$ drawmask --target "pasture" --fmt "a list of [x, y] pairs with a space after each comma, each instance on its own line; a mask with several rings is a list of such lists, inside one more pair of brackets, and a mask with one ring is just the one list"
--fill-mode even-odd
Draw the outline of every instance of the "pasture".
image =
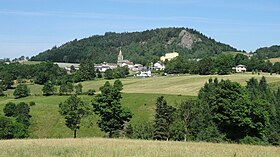
[[276, 147], [268, 146], [236, 145], [238, 144], [218, 144], [199, 142], [190, 142], [158, 141], [135, 140], [121, 139], [91, 138], [84, 138], [80, 139], [48, 139], [10, 140], [0, 141], [0, 157], [12, 156], [17, 157], [32, 157], [69, 156], [81, 157], [83, 156], [106, 157], [128, 157], [132, 156], [137, 157], [184, 157], [188, 156], [197, 157], [269, 157], [279, 157], [280, 149]]

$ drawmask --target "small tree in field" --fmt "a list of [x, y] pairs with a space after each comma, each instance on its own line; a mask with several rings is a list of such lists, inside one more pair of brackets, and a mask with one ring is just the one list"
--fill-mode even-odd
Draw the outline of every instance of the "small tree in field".
[[60, 103], [59, 106], [59, 113], [65, 117], [65, 125], [73, 131], [74, 131], [74, 138], [76, 138], [77, 132], [77, 131], [80, 127], [81, 120], [85, 115], [86, 117], [88, 109], [87, 107], [83, 101], [75, 95], [71, 95], [71, 97], [67, 99], [64, 103]]
[[131, 112], [127, 110], [122, 107], [120, 101], [122, 97], [121, 94], [120, 90], [122, 89], [122, 85], [120, 81], [116, 80], [113, 86], [107, 81], [104, 85], [104, 86], [100, 87], [101, 94], [98, 94], [95, 98], [92, 103], [93, 107], [93, 111], [98, 115], [100, 116], [100, 121], [99, 119], [98, 124], [102, 131], [109, 133], [109, 137], [112, 137], [118, 133], [118, 131], [123, 130], [124, 126], [125, 123], [131, 121], [129, 120], [133, 117], [132, 116]]
[[30, 93], [30, 91], [27, 87], [27, 85], [23, 84], [19, 84], [16, 88], [13, 94], [17, 100], [17, 98], [27, 97]]
[[55, 93], [55, 89], [54, 85], [50, 82], [49, 82], [45, 84], [44, 85], [42, 90], [43, 94], [43, 95], [47, 96], [52, 95]]

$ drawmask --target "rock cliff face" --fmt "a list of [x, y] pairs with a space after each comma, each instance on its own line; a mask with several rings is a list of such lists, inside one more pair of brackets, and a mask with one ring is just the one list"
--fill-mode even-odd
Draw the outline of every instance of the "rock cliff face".
[[179, 35], [179, 39], [181, 39], [180, 43], [177, 45], [179, 45], [185, 48], [191, 49], [193, 44], [193, 43], [201, 41], [201, 39], [196, 37], [192, 34], [185, 30], [182, 30]]

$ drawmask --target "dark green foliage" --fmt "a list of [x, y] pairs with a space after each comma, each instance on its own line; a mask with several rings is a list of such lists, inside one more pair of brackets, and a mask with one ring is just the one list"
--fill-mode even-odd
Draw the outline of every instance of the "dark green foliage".
[[129, 123], [125, 126], [124, 131], [125, 129], [125, 137], [132, 138], [133, 138], [133, 128], [131, 124]]
[[255, 55], [259, 58], [264, 59], [271, 58], [275, 58], [280, 57], [280, 46], [278, 45], [273, 45], [275, 46], [260, 48], [256, 50]]
[[17, 98], [20, 98], [29, 96], [30, 92], [30, 91], [27, 86], [28, 85], [23, 84], [19, 84], [19, 86], [18, 84], [13, 94], [17, 100]]
[[22, 124], [14, 121], [12, 118], [8, 118], [6, 117], [0, 116], [0, 139], [7, 139], [20, 138], [24, 138], [28, 137], [28, 131], [26, 127]]
[[96, 91], [93, 89], [89, 89], [87, 93], [89, 95], [94, 95]]
[[55, 92], [55, 88], [53, 83], [49, 82], [47, 83], [45, 83], [42, 89], [43, 95], [48, 96], [53, 95]]
[[82, 61], [80, 65], [80, 72], [82, 73], [80, 73], [82, 81], [91, 80], [93, 80], [96, 76], [96, 74], [94, 66], [94, 62], [93, 61], [85, 60], [87, 61]]
[[0, 87], [0, 97], [3, 96], [5, 96], [4, 92], [4, 88], [1, 84]]
[[124, 129], [124, 124], [128, 122], [129, 122], [132, 117], [132, 116], [131, 112], [127, 110], [128, 109], [122, 107], [120, 101], [122, 97], [121, 95], [119, 83], [118, 84], [116, 80], [113, 87], [110, 83], [108, 81], [103, 85], [105, 86], [100, 87], [101, 94], [97, 95], [92, 102], [93, 107], [93, 111], [100, 117], [100, 120], [98, 120], [98, 125], [101, 129], [101, 130], [106, 132], [109, 133], [109, 137], [117, 136], [117, 135], [119, 131]]
[[99, 69], [96, 70], [97, 78], [102, 78], [102, 74]]
[[74, 90], [74, 85], [72, 83], [68, 82], [69, 83], [63, 84], [61, 85], [59, 90], [59, 94], [62, 95], [66, 95], [71, 94]]
[[168, 140], [170, 137], [170, 127], [174, 120], [174, 118], [173, 113], [174, 113], [176, 109], [174, 107], [167, 105], [167, 103], [163, 96], [159, 97], [158, 97], [156, 105], [156, 110], [154, 123], [155, 127], [154, 125], [155, 131], [154, 129], [154, 134], [153, 138], [157, 140]]
[[81, 83], [80, 83], [76, 85], [75, 88], [75, 92], [78, 96], [79, 95], [83, 93], [82, 91], [83, 87]]
[[31, 115], [29, 115], [30, 111], [30, 109], [29, 105], [23, 102], [21, 102], [18, 104], [17, 105], [11, 102], [10, 102], [6, 104], [3, 110], [5, 115], [6, 116], [11, 117], [15, 117], [17, 122], [21, 123], [22, 124], [28, 128], [29, 124], [30, 126], [30, 121]]
[[29, 106], [35, 106], [37, 104], [33, 101], [31, 101], [30, 103], [29, 101]]
[[[124, 54], [125, 58], [131, 60], [132, 62], [147, 65], [152, 62], [159, 60], [159, 57], [169, 52], [175, 51], [180, 53], [180, 55], [190, 58], [200, 58], [208, 56], [213, 56], [221, 53], [224, 51], [236, 51], [236, 49], [228, 45], [223, 44], [209, 38], [195, 30], [186, 28], [163, 28], [159, 29], [149, 30], [143, 32], [123, 33], [108, 32], [101, 36], [97, 35], [84, 39], [71, 41], [59, 47], [55, 47], [31, 58], [31, 60], [46, 60], [60, 62], [68, 61], [69, 62], [78, 62], [89, 59], [95, 63], [100, 63], [104, 62], [113, 63], [117, 63], [117, 56], [120, 46]], [[182, 30], [186, 30], [196, 38], [194, 43], [190, 49], [185, 47], [180, 44], [182, 39], [179, 35]]]
[[21, 123], [22, 124], [23, 124], [28, 127], [30, 125], [30, 121], [31, 115], [29, 115], [30, 111], [30, 109], [29, 105], [23, 102], [19, 102], [21, 103], [17, 104], [16, 108], [16, 112], [14, 117], [16, 117], [17, 122]]
[[215, 71], [214, 66], [215, 68], [215, 64], [213, 59], [208, 57], [206, 58], [201, 59], [203, 60], [198, 61], [198, 74], [203, 75], [209, 75], [214, 73]]
[[6, 104], [3, 110], [3, 111], [5, 115], [6, 116], [11, 117], [16, 115], [16, 104], [11, 102], [10, 102]]
[[113, 70], [113, 74], [114, 78], [119, 79], [120, 78], [124, 78], [129, 74], [129, 70], [127, 66], [123, 66], [125, 67], [118, 67], [114, 69]]
[[64, 103], [60, 103], [59, 106], [59, 112], [65, 119], [65, 125], [74, 132], [74, 138], [76, 138], [77, 131], [80, 127], [81, 119], [88, 114], [89, 110], [89, 109], [83, 101], [75, 95], [71, 95]]
[[257, 145], [266, 145], [266, 143], [261, 139], [257, 137], [246, 136], [247, 137], [245, 137], [239, 141], [241, 142], [240, 143], [244, 144]]
[[142, 122], [135, 124], [133, 127], [133, 138], [140, 139], [150, 140], [153, 139], [154, 129], [154, 127], [152, 123], [150, 122]]
[[219, 54], [215, 60], [215, 68], [217, 68], [217, 71], [219, 75], [223, 75], [230, 74], [232, 70], [232, 67], [236, 66], [235, 62], [234, 64], [234, 59], [232, 55], [230, 54], [221, 54], [220, 56]]
[[237, 141], [247, 136], [258, 137], [262, 139], [266, 136], [268, 131], [267, 129], [270, 124], [269, 117], [268, 104], [258, 99], [250, 102], [249, 96], [245, 90], [237, 83], [232, 82], [228, 80], [219, 82], [215, 81], [213, 82], [210, 80], [200, 91], [198, 96], [201, 101], [208, 104], [211, 112], [213, 120], [218, 128], [222, 133], [225, 133], [227, 138]]
[[114, 73], [112, 69], [107, 69], [104, 74], [104, 78], [107, 79], [113, 79], [114, 77]]

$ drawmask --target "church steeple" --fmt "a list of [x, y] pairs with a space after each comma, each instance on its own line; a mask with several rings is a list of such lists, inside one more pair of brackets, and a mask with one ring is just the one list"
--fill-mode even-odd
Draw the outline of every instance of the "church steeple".
[[121, 49], [120, 49], [118, 57], [118, 63], [123, 61], [123, 57]]

